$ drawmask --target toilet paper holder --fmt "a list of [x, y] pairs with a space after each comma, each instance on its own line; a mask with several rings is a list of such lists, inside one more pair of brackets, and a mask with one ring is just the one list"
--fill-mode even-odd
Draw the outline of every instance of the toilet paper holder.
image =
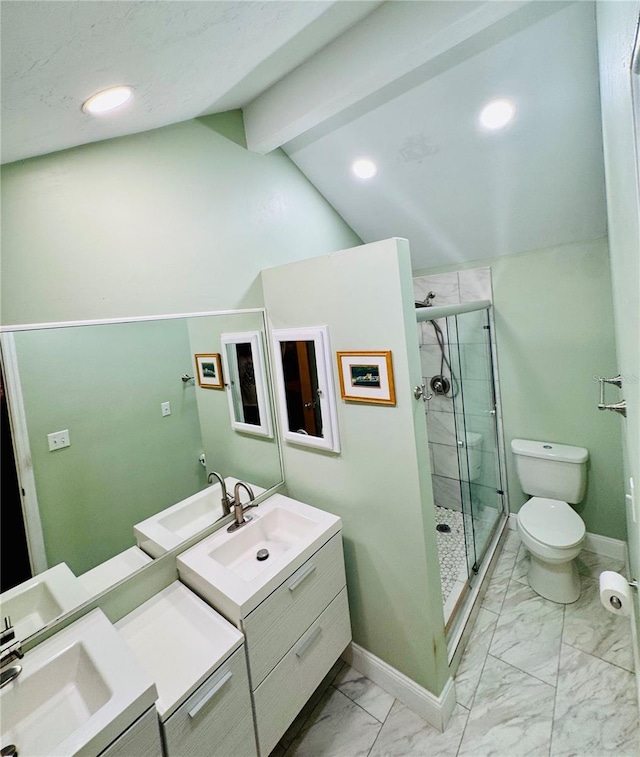
[[[615, 596], [611, 596], [609, 599], [610, 604], [617, 610], [621, 610], [622, 604], [619, 598]], [[633, 581], [628, 581], [628, 585], [632, 588], [638, 591], [639, 587], [638, 581], [632, 580]]]

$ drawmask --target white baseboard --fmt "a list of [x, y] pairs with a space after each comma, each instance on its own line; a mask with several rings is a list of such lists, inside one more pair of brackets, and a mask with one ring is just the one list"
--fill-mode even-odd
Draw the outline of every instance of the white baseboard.
[[[627, 545], [625, 541], [611, 538], [587, 532], [585, 536], [584, 549], [597, 554], [615, 559], [626, 560]], [[516, 529], [516, 514], [512, 513], [509, 516], [509, 527], [512, 531]]]
[[342, 659], [355, 669], [379, 686], [429, 723], [441, 731], [445, 729], [456, 703], [454, 679], [449, 678], [439, 697], [435, 695], [393, 667], [355, 643], [351, 643], [343, 653]]

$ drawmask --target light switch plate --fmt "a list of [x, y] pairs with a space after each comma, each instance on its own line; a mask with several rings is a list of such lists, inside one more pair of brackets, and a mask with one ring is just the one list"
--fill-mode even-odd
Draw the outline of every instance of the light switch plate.
[[170, 402], [165, 402], [161, 403], [161, 407], [162, 417], [167, 416], [171, 414], [171, 411]]
[[49, 451], [53, 451], [70, 446], [70, 436], [68, 430], [64, 430], [56, 432], [47, 435]]

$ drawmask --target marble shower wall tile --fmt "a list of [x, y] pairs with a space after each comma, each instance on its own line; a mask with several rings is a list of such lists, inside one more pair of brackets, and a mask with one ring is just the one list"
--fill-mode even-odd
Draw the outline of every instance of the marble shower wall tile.
[[414, 290], [414, 295], [417, 301], [423, 301], [426, 297], [429, 291], [435, 292], [436, 296], [433, 302], [434, 305], [457, 304], [460, 302], [458, 272], [453, 272], [413, 278]]
[[455, 676], [457, 702], [470, 710], [487, 656], [493, 635], [498, 619], [498, 615], [481, 607], [477, 616], [474, 628], [469, 639], [467, 646]]
[[581, 576], [581, 595], [577, 601], [566, 606], [562, 640], [566, 644], [630, 671], [633, 671], [633, 656], [630, 621], [627, 617], [615, 615], [605, 610], [600, 601], [599, 592], [599, 584], [597, 580], [586, 576]]
[[435, 503], [437, 505], [460, 512], [462, 508], [460, 486], [459, 481], [441, 476], [432, 475], [432, 484]]
[[487, 299], [492, 301], [491, 271], [490, 267], [484, 267], [482, 268], [463, 270], [458, 271], [460, 299], [461, 303]]
[[347, 665], [338, 674], [333, 683], [335, 687], [379, 721], [384, 722], [394, 702], [394, 697], [386, 692], [356, 670]]
[[298, 735], [286, 751], [286, 757], [346, 757], [366, 757], [370, 750], [382, 726], [380, 722], [332, 686], [326, 693], [306, 722]]
[[[456, 341], [455, 334], [455, 321], [444, 318], [435, 319], [435, 323], [439, 326], [442, 333], [442, 337], [445, 344]], [[420, 322], [421, 332], [421, 344], [438, 345], [438, 340], [436, 330], [431, 322]]]
[[[436, 395], [434, 392], [432, 398], [425, 403], [427, 410], [427, 418], [430, 411], [453, 413], [454, 409], [453, 401], [451, 396]], [[428, 392], [431, 393], [430, 385], [431, 373], [424, 376], [424, 377]]]
[[514, 581], [510, 582], [490, 649], [492, 655], [545, 682], [555, 686], [557, 681], [564, 612], [564, 606], [549, 601], [539, 596], [530, 587]]
[[449, 413], [433, 411], [428, 413], [427, 418], [427, 428], [429, 441], [433, 443], [454, 446], [457, 444], [455, 421], [453, 413]]
[[443, 476], [453, 479], [459, 478], [458, 460], [456, 447], [439, 444], [432, 444], [433, 454], [433, 474]]
[[633, 674], [585, 653], [563, 644], [561, 651], [560, 673], [557, 692], [551, 750], [552, 757], [572, 757], [586, 755], [601, 757], [609, 753], [620, 757], [636, 757], [640, 752], [640, 730], [638, 726], [638, 709], [635, 679]]
[[[441, 374], [441, 366], [442, 354], [438, 345], [431, 345], [427, 344], [420, 347], [420, 357], [423, 377], [429, 377]], [[445, 375], [449, 375], [448, 367], [444, 366]], [[445, 345], [445, 354], [447, 354], [447, 348]]]
[[396, 701], [370, 753], [370, 757], [405, 757], [421, 755], [429, 755], [429, 757], [455, 757], [467, 722], [469, 712], [458, 704], [454, 710], [446, 730], [443, 734], [399, 702]]
[[459, 757], [499, 756], [512, 757], [540, 757], [548, 753], [552, 724], [555, 688], [489, 655], [484, 667], [459, 751]]

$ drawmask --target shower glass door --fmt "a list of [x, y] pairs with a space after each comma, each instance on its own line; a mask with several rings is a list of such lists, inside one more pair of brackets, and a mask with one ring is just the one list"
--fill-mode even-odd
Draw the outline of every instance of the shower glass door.
[[[463, 517], [470, 581], [476, 574], [503, 512], [503, 491], [498, 453], [498, 439], [489, 311], [485, 309], [452, 316], [447, 319], [450, 335], [455, 334], [455, 349], [451, 349], [452, 366], [457, 386], [453, 387], [453, 409], [455, 422]], [[449, 343], [454, 347], [452, 338]]]

